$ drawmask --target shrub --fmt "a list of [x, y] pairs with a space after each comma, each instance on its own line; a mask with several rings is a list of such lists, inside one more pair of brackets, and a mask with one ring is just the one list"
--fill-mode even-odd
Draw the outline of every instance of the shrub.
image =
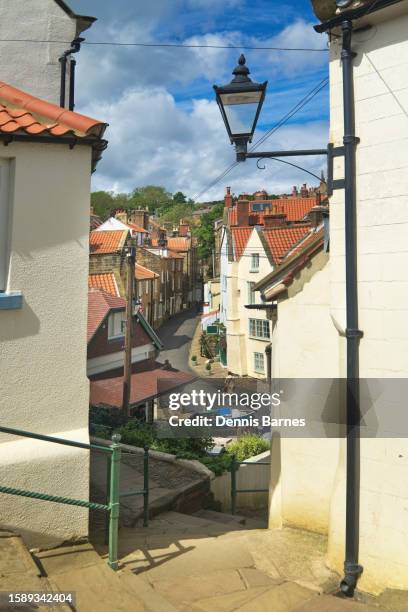
[[193, 362], [196, 362], [197, 360], [197, 356], [195, 355], [193, 355], [191, 359], [192, 359]]
[[227, 453], [230, 455], [235, 454], [237, 461], [243, 461], [262, 453], [270, 449], [270, 442], [254, 434], [248, 434], [243, 436], [236, 441], [229, 444], [226, 448]]

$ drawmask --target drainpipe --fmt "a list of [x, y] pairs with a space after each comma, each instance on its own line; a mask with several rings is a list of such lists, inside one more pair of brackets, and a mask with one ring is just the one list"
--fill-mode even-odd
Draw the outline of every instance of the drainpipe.
[[266, 346], [265, 350], [267, 365], [267, 380], [269, 385], [271, 384], [272, 374], [272, 365], [271, 361], [272, 355], [272, 345], [271, 343]]
[[[77, 36], [71, 43], [71, 47], [62, 54], [59, 59], [61, 66], [60, 95], [60, 107], [65, 108], [66, 88], [66, 71], [68, 58], [71, 54], [79, 52], [81, 44], [85, 39]], [[70, 63], [70, 72], [69, 95], [69, 110], [73, 110], [74, 106], [75, 69], [76, 62], [72, 57]]]
[[351, 48], [353, 24], [351, 20], [345, 20], [342, 24], [343, 43], [341, 55], [343, 79], [344, 146], [345, 162], [345, 237], [346, 293], [346, 329], [347, 353], [347, 378], [346, 401], [347, 426], [346, 515], [346, 531], [344, 577], [340, 584], [340, 588], [343, 594], [349, 597], [353, 596], [359, 577], [364, 569], [358, 564], [359, 556], [360, 465], [360, 432], [359, 428], [360, 416], [359, 375], [359, 341], [363, 334], [358, 327], [357, 249], [356, 208], [356, 145], [360, 142], [355, 133], [355, 113], [353, 75], [353, 60], [356, 55]]

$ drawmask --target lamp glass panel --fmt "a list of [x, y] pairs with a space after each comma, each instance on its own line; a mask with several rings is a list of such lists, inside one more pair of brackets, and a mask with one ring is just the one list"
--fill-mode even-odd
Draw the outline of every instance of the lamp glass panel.
[[232, 135], [247, 134], [251, 134], [262, 93], [259, 90], [254, 92], [243, 93], [223, 94], [220, 97], [222, 102]]

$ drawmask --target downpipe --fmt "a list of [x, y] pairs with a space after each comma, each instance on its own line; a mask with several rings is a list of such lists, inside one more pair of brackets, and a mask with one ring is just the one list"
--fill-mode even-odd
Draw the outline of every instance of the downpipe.
[[360, 484], [360, 405], [359, 382], [359, 342], [363, 334], [358, 327], [357, 245], [356, 184], [356, 147], [359, 141], [355, 134], [355, 107], [353, 73], [353, 61], [356, 56], [351, 47], [353, 24], [349, 19], [342, 22], [342, 50], [341, 54], [343, 81], [344, 142], [345, 166], [345, 250], [346, 280], [346, 330], [347, 352], [346, 406], [347, 422], [346, 512], [346, 531], [344, 577], [340, 584], [340, 590], [346, 597], [353, 597], [359, 578], [363, 571], [363, 567], [359, 563]]
[[[78, 37], [71, 42], [71, 47], [64, 52], [59, 58], [59, 61], [61, 65], [60, 90], [60, 107], [65, 108], [66, 96], [66, 75], [68, 59], [69, 56], [80, 51], [81, 43], [86, 39]], [[75, 77], [75, 70], [76, 62], [74, 58], [70, 58], [70, 72], [69, 95], [69, 110], [74, 110], [74, 99]]]

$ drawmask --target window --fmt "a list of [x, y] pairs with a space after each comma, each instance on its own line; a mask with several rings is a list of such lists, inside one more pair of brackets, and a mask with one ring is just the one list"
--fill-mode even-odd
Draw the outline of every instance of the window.
[[254, 287], [255, 283], [253, 282], [248, 282], [247, 285], [248, 293], [247, 302], [250, 306], [250, 304], [255, 304], [255, 294]]
[[0, 158], [0, 292], [5, 291], [6, 290], [8, 271], [9, 249], [9, 241], [10, 229], [9, 225], [10, 217], [10, 200], [9, 196], [10, 178], [10, 160]]
[[263, 374], [265, 372], [264, 367], [264, 353], [256, 352], [254, 352], [254, 370], [255, 372]]
[[255, 319], [249, 319], [249, 335], [253, 337], [260, 338], [270, 338], [270, 332], [269, 321], [265, 320]]
[[253, 253], [251, 256], [251, 271], [256, 272], [260, 271], [259, 270], [259, 254], [257, 253]]
[[125, 327], [126, 323], [124, 310], [119, 312], [115, 312], [110, 315], [108, 321], [108, 340], [119, 338], [124, 336]]

